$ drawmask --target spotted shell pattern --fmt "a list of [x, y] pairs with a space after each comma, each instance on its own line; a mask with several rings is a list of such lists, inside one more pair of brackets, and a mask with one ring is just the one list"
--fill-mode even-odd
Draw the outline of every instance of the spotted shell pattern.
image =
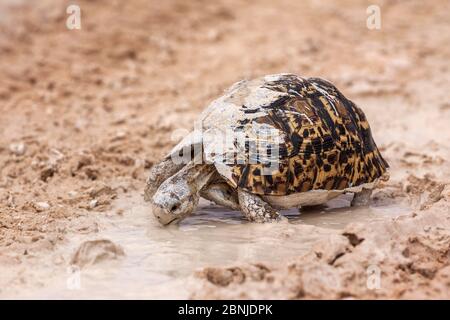
[[[247, 82], [240, 82], [231, 87], [223, 99], [213, 102], [203, 115], [203, 121], [207, 128], [230, 126], [234, 130], [241, 130], [251, 137], [255, 127], [266, 125], [278, 129], [282, 135], [283, 140], [279, 147], [279, 169], [269, 175], [261, 173], [265, 163], [239, 163], [223, 164], [212, 159], [218, 170], [228, 181], [231, 186], [241, 188], [255, 194], [266, 195], [286, 195], [314, 190], [341, 190], [376, 181], [387, 172], [388, 165], [381, 155], [373, 139], [368, 122], [362, 110], [349, 100], [331, 82], [318, 78], [304, 78], [291, 74], [281, 74], [268, 76]], [[234, 110], [230, 112], [230, 116], [226, 116], [229, 101], [233, 101]], [[258, 96], [259, 102], [252, 103], [249, 98], [252, 94]], [[204, 147], [208, 150], [208, 143], [204, 143]], [[219, 122], [226, 118], [228, 122]], [[225, 108], [220, 112], [220, 107]], [[239, 117], [234, 116], [239, 113]]]

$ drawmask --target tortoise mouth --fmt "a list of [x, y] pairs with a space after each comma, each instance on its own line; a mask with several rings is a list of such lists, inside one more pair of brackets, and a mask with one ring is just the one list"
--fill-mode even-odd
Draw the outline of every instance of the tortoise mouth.
[[160, 223], [165, 226], [176, 223], [176, 222], [180, 220], [180, 217], [178, 217], [173, 214], [168, 212], [167, 210], [156, 205], [152, 205], [152, 212], [155, 217], [158, 221]]
[[176, 224], [180, 219], [175, 217], [176, 218], [174, 218], [170, 220], [166, 221], [163, 222], [158, 216], [157, 218], [158, 220], [162, 225], [167, 226]]

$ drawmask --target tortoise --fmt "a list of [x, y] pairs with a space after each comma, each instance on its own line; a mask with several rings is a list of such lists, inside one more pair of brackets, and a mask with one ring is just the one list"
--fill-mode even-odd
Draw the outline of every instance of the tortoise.
[[188, 135], [159, 163], [153, 166], [148, 177], [144, 194], [145, 200], [152, 202], [152, 212], [163, 226], [179, 221], [195, 212], [200, 197], [234, 210], [240, 210], [248, 220], [256, 222], [270, 222], [282, 219], [278, 210], [319, 205], [343, 193], [354, 193], [351, 205], [365, 205], [378, 181], [388, 179], [388, 166], [375, 143], [366, 117], [361, 109], [348, 99], [330, 82], [320, 78], [303, 78], [294, 74], [274, 74], [235, 83], [222, 96], [215, 100], [203, 111], [197, 124], [201, 125], [200, 130], [196, 129]]

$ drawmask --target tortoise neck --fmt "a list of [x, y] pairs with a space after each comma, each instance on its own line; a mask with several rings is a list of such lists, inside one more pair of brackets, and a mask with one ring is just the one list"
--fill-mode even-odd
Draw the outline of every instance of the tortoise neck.
[[187, 164], [185, 172], [184, 177], [192, 187], [195, 187], [196, 191], [200, 191], [203, 187], [207, 185], [212, 178], [215, 171], [214, 165], [208, 164]]

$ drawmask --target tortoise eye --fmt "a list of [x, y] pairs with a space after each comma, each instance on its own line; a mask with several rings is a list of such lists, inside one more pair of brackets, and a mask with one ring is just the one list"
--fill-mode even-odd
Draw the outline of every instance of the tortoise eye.
[[179, 204], [174, 204], [170, 209], [171, 213], [172, 212], [176, 211], [179, 207]]

